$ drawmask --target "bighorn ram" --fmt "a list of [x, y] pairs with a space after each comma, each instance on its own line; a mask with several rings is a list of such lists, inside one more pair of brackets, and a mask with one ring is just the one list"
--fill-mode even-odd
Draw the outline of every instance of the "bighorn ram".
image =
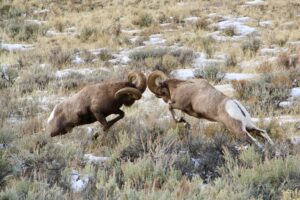
[[263, 146], [247, 131], [256, 131], [266, 140], [271, 144], [273, 144], [273, 142], [266, 132], [267, 131], [257, 128], [251, 120], [250, 114], [246, 110], [242, 104], [236, 100], [228, 97], [216, 89], [204, 79], [193, 79], [189, 80], [169, 79], [167, 77], [162, 71], [155, 71], [148, 76], [148, 88], [159, 98], [163, 98], [164, 101], [169, 104], [169, 109], [173, 118], [177, 123], [182, 122], [189, 126], [185, 119], [176, 117], [175, 114], [174, 109], [180, 110], [196, 118], [203, 118], [212, 121], [222, 122], [228, 129], [239, 136], [246, 138], [248, 142], [255, 143], [259, 148]]
[[[47, 130], [52, 137], [59, 135], [65, 134], [75, 126], [92, 123], [98, 120], [103, 126], [103, 130], [106, 131], [116, 122], [124, 117], [124, 112], [119, 108], [123, 105], [130, 106], [137, 100], [140, 99], [147, 86], [146, 76], [140, 72], [132, 72], [128, 74], [128, 81], [118, 82], [112, 82], [100, 83], [86, 86], [81, 90], [70, 98], [55, 106], [47, 121]], [[107, 122], [106, 117], [112, 114], [118, 114], [118, 116]]]

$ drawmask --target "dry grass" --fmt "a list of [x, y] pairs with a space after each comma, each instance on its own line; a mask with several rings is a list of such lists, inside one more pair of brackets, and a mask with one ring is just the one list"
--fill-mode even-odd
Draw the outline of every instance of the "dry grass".
[[[103, 81], [125, 80], [128, 71], [136, 69], [147, 72], [158, 69], [168, 73], [175, 69], [191, 68], [197, 53], [205, 53], [208, 59], [224, 55], [225, 66], [220, 69], [212, 66], [202, 71], [207, 79], [215, 83], [223, 82], [224, 72], [262, 73], [262, 78], [257, 80], [236, 81], [232, 83], [237, 97], [255, 117], [267, 117], [300, 113], [300, 105], [296, 102], [291, 108], [279, 108], [278, 103], [289, 98], [291, 88], [300, 86], [299, 54], [300, 46], [293, 42], [300, 40], [299, 2], [292, 0], [265, 1], [266, 5], [254, 6], [245, 6], [245, 1], [216, 0], [206, 1], [134, 1], [130, 0], [118, 1], [46, 1], [42, 3], [38, 0], [20, 1], [3, 0], [0, 6], [0, 45], [17, 43], [32, 44], [35, 49], [28, 51], [9, 51], [0, 48], [0, 199], [205, 199], [299, 199], [299, 147], [288, 142], [290, 137], [300, 135], [295, 123], [282, 124], [279, 119], [258, 122], [258, 126], [266, 129], [275, 141], [275, 146], [262, 152], [252, 147], [239, 152], [235, 149], [240, 144], [223, 125], [185, 116], [192, 125], [192, 130], [188, 131], [182, 126], [173, 123], [167, 105], [153, 96], [147, 94], [131, 108], [124, 108], [125, 117], [120, 121], [107, 133], [103, 133], [98, 123], [76, 128], [65, 136], [50, 138], [44, 131], [46, 120], [55, 104], [61, 101], [61, 97], [70, 96], [87, 84]], [[213, 25], [226, 19], [225, 17], [251, 17], [245, 25], [257, 28], [258, 34], [254, 36], [233, 40], [238, 34], [238, 26], [229, 26], [219, 34], [231, 40], [221, 41], [212, 38], [212, 33], [219, 30]], [[152, 34], [161, 34], [166, 41], [162, 45], [138, 48], [128, 55], [131, 60], [127, 63], [114, 63], [111, 59], [116, 59], [120, 51], [126, 51], [144, 45], [144, 41], [149, 41]], [[77, 170], [80, 174], [80, 179], [89, 178], [86, 188], [77, 193], [71, 187], [71, 170]], [[110, 161], [99, 165], [88, 163], [84, 157], [87, 153], [110, 157]], [[89, 74], [72, 73], [64, 78], [55, 77], [56, 70], [70, 69], [78, 70], [88, 68], [94, 71]], [[239, 64], [245, 61], [262, 61], [256, 68], [241, 68]], [[92, 141], [87, 129], [92, 127], [92, 133], [101, 132], [98, 141]], [[85, 62], [77, 65], [73, 62], [75, 56], [79, 56]], [[280, 50], [265, 54], [259, 51], [263, 48]], [[261, 26], [262, 21], [272, 21], [267, 27]], [[105, 49], [97, 54], [93, 54], [91, 49]], [[134, 37], [138, 38], [134, 41], [130, 41]], [[26, 21], [34, 19], [39, 21]]]

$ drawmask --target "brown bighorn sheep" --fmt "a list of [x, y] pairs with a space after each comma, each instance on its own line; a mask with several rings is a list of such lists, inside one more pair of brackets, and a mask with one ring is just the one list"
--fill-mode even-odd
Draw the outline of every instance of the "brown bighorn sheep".
[[266, 132], [267, 131], [257, 128], [251, 120], [250, 114], [246, 110], [242, 104], [236, 100], [228, 97], [216, 89], [204, 79], [193, 79], [189, 80], [169, 79], [167, 77], [162, 71], [155, 71], [148, 76], [148, 88], [159, 98], [163, 98], [164, 101], [169, 104], [169, 109], [173, 118], [177, 123], [182, 122], [189, 126], [185, 119], [176, 117], [175, 114], [174, 109], [180, 110], [187, 114], [197, 118], [203, 118], [212, 121], [222, 122], [228, 129], [239, 136], [246, 138], [248, 142], [255, 143], [259, 148], [263, 146], [247, 131], [256, 131], [271, 144], [273, 144], [273, 142]]
[[[124, 112], [119, 108], [123, 105], [130, 106], [137, 100], [140, 99], [147, 86], [146, 76], [140, 72], [132, 72], [128, 74], [128, 81], [118, 82], [112, 82], [100, 83], [86, 86], [81, 90], [70, 98], [55, 106], [47, 121], [47, 131], [50, 132], [51, 137], [59, 135], [65, 134], [75, 126], [92, 123], [98, 120], [103, 126], [103, 130], [106, 131], [116, 122], [124, 117]], [[117, 117], [109, 121], [106, 120], [106, 117], [112, 114], [118, 114]]]

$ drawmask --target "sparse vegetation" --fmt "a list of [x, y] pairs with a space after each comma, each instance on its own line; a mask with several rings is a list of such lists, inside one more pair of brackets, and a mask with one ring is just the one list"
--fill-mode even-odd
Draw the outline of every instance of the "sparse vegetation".
[[[244, 1], [185, 1], [173, 0], [163, 1], [117, 0], [107, 1], [74, 0], [68, 1], [0, 0], [0, 199], [163, 199], [229, 199], [279, 199], [288, 200], [300, 198], [300, 175], [299, 123], [300, 104], [297, 87], [300, 87], [299, 22], [299, 3], [295, 1], [263, 1], [262, 5], [249, 4]], [[184, 116], [191, 125], [191, 130], [173, 122], [166, 103], [146, 91], [141, 101], [129, 108], [124, 108], [125, 117], [107, 132], [102, 132], [99, 123], [76, 127], [66, 135], [52, 138], [45, 132], [46, 121], [55, 105], [76, 92], [86, 85], [103, 81], [124, 81], [129, 71], [138, 70], [147, 74], [156, 69], [169, 73], [177, 69], [187, 69], [181, 78], [203, 77], [215, 85], [219, 85], [242, 103], [255, 119], [258, 126], [265, 129], [274, 141], [274, 147], [266, 146], [263, 151], [243, 143], [220, 123], [214, 123], [188, 116]], [[223, 77], [228, 73], [259, 74], [258, 78], [230, 81]], [[106, 161], [90, 160], [88, 155], [98, 156]], [[233, 24], [221, 29], [220, 23], [228, 22]], [[95, 133], [99, 133], [98, 141], [90, 139]]]

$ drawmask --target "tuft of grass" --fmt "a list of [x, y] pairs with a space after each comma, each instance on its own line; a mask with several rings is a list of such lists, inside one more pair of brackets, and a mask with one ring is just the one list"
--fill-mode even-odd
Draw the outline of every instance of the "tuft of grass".
[[59, 68], [63, 66], [64, 65], [70, 64], [71, 62], [72, 55], [71, 51], [65, 50], [64, 51], [61, 47], [58, 47], [51, 49], [48, 55], [47, 54], [47, 59], [49, 63], [55, 67], [57, 67]]
[[244, 54], [246, 54], [255, 55], [259, 49], [261, 45], [261, 41], [259, 39], [251, 38], [241, 44], [241, 48]]
[[98, 36], [99, 33], [97, 29], [93, 27], [84, 26], [80, 31], [79, 38], [82, 42], [85, 42], [91, 40], [95, 40]]
[[132, 24], [139, 26], [141, 28], [145, 27], [149, 27], [154, 23], [154, 19], [153, 19], [152, 15], [148, 14], [150, 13], [145, 12], [142, 12], [138, 13], [136, 17], [133, 19]]

